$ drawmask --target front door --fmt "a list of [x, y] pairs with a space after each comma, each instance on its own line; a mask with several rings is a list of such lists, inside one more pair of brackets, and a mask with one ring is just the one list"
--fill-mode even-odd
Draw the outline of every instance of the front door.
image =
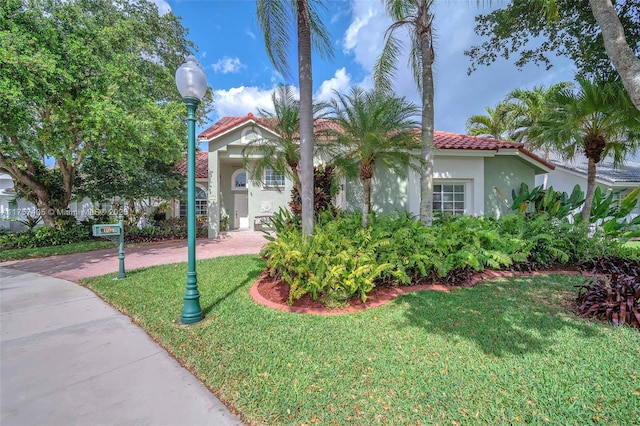
[[241, 193], [234, 193], [234, 228], [249, 228], [248, 213], [248, 194], [245, 192]]

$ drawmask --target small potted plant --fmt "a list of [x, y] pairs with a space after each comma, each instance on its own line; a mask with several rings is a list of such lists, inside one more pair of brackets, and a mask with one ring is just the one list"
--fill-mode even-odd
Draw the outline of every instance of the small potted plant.
[[229, 216], [224, 209], [221, 210], [220, 219], [220, 231], [227, 231], [229, 228], [229, 221], [230, 217]]

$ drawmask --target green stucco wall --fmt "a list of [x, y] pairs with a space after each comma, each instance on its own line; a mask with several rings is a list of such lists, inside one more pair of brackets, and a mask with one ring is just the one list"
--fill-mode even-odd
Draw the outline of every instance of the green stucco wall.
[[[535, 172], [533, 167], [521, 160], [511, 157], [498, 157], [485, 158], [484, 175], [484, 190], [485, 196], [484, 207], [485, 215], [497, 217], [510, 213], [509, 207], [512, 201], [511, 193], [513, 189], [518, 190], [522, 182], [526, 183], [530, 188], [535, 187]], [[495, 188], [498, 188], [504, 196], [505, 200], [503, 201]]]
[[[407, 191], [407, 178], [398, 176], [384, 166], [376, 166], [376, 170], [372, 182], [372, 194], [371, 198], [372, 206], [372, 211], [385, 214], [397, 211], [405, 211], [409, 209]], [[361, 182], [357, 179], [348, 179], [346, 185], [346, 210], [354, 210], [359, 211], [362, 209], [363, 197], [363, 190]]]

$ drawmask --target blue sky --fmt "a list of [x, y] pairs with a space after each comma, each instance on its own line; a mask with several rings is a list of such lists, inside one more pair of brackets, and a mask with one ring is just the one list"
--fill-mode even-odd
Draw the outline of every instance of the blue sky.
[[[155, 0], [162, 12], [169, 9], [182, 18], [182, 25], [189, 29], [189, 38], [198, 45], [196, 55], [207, 75], [209, 84], [214, 90], [215, 106], [209, 125], [222, 116], [256, 113], [258, 107], [268, 109], [271, 104], [270, 96], [273, 89], [280, 82], [297, 86], [297, 62], [293, 48], [290, 62], [294, 78], [286, 79], [278, 74], [266, 56], [263, 37], [256, 19], [255, 0]], [[475, 15], [485, 13], [505, 3], [497, 1], [485, 4], [464, 0], [443, 0], [435, 5], [435, 126], [437, 130], [465, 133], [465, 122], [472, 114], [484, 114], [486, 106], [493, 106], [514, 88], [531, 88], [535, 85], [546, 85], [573, 79], [574, 69], [571, 61], [556, 57], [551, 71], [531, 64], [519, 71], [511, 61], [499, 59], [489, 67], [481, 67], [470, 76], [466, 75], [471, 60], [463, 54], [464, 50], [481, 41], [473, 32]], [[314, 95], [318, 99], [328, 99], [334, 90], [345, 91], [352, 85], [371, 86], [370, 77], [373, 66], [382, 48], [384, 32], [391, 22], [385, 13], [380, 0], [325, 0], [327, 8], [323, 20], [329, 30], [335, 53], [334, 60], [324, 61], [315, 55], [313, 59]], [[419, 104], [420, 98], [406, 60], [402, 59], [398, 65], [399, 70], [396, 80], [396, 92]]]

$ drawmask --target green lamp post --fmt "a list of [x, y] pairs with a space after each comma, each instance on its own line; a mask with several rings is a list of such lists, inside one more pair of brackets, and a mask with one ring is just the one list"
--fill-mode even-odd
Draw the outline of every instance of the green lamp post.
[[200, 296], [197, 286], [196, 259], [195, 251], [196, 233], [195, 206], [195, 112], [207, 89], [207, 83], [206, 76], [195, 57], [190, 54], [184, 63], [177, 69], [175, 77], [177, 87], [186, 105], [187, 109], [188, 148], [187, 161], [187, 217], [188, 239], [188, 267], [183, 309], [179, 321], [184, 324], [190, 324], [198, 322], [203, 319], [203, 313], [199, 303]]

